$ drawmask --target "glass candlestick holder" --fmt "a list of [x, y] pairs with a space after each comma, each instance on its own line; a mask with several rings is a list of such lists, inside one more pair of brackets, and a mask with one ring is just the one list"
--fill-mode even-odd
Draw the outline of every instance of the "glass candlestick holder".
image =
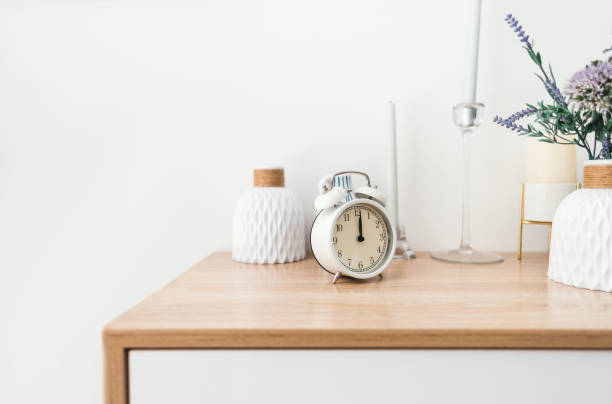
[[493, 253], [480, 251], [473, 249], [471, 244], [470, 193], [470, 140], [476, 130], [481, 122], [484, 104], [480, 103], [461, 103], [453, 106], [453, 116], [454, 122], [460, 130], [462, 138], [462, 204], [461, 227], [461, 239], [459, 248], [451, 250], [431, 252], [430, 254], [432, 258], [444, 261], [450, 262], [472, 264], [479, 264], [494, 263], [503, 261], [503, 257]]

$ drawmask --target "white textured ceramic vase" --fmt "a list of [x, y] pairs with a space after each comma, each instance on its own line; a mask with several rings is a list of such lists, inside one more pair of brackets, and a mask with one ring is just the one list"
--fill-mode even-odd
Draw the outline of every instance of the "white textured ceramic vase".
[[559, 206], [554, 216], [552, 230], [548, 275], [550, 279], [569, 285], [582, 288], [612, 292], [612, 187], [608, 187], [612, 181], [612, 161], [598, 160], [585, 163], [585, 188], [573, 192], [564, 199]]
[[301, 202], [295, 192], [282, 186], [278, 187], [266, 186], [255, 186], [245, 191], [235, 207], [233, 230], [233, 237], [232, 258], [237, 261], [249, 263], [269, 264], [291, 262], [305, 259], [305, 228], [303, 208]]

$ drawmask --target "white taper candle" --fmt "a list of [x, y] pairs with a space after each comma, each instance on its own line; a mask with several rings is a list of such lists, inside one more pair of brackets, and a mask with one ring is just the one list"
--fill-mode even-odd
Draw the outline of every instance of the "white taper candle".
[[469, 69], [468, 86], [467, 90], [469, 98], [468, 102], [476, 102], [477, 82], [478, 70], [479, 48], [480, 27], [482, 0], [475, 0], [474, 18], [473, 25], [471, 45], [469, 56], [470, 56], [469, 61], [470, 65]]
[[396, 117], [396, 111], [394, 102], [390, 101], [389, 105], [390, 117], [389, 116], [390, 124], [389, 157], [388, 170], [388, 183], [389, 211], [392, 217], [392, 225], [396, 230], [399, 222], [398, 209], [398, 195], [397, 190], [398, 186], [397, 173], [397, 140]]

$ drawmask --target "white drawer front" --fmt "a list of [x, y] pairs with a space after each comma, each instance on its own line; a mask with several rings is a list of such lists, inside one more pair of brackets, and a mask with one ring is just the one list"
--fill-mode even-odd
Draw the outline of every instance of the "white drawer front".
[[129, 356], [130, 404], [157, 404], [247, 403], [252, 404], [325, 403], [375, 404], [380, 403], [509, 403], [513, 404], [612, 403], [612, 351], [476, 350], [131, 350]]

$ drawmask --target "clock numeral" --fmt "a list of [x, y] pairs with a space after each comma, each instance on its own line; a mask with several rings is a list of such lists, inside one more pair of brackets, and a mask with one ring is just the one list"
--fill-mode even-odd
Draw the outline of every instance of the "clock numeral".
[[352, 259], [351, 258], [347, 258], [349, 267], [350, 267], [350, 266]]
[[381, 235], [380, 233], [380, 241], [385, 241], [386, 238], [383, 232]]
[[337, 255], [338, 253], [338, 257], [342, 257], [342, 250], [338, 250]]
[[355, 217], [360, 217], [361, 215], [361, 210], [355, 209]]
[[344, 213], [344, 218], [345, 222], [348, 222], [350, 220], [350, 216], [347, 212], [345, 215]]
[[371, 212], [367, 211], [367, 218], [370, 219], [370, 213]]
[[364, 266], [362, 261], [359, 261], [358, 265], [359, 269], [363, 269], [363, 265]]
[[374, 264], [375, 262], [374, 258], [371, 256], [370, 259], [370, 264]]
[[378, 246], [377, 248], [377, 252], [379, 253], [383, 253], [382, 252], [381, 246]]
[[336, 224], [336, 231], [340, 232], [344, 229], [343, 228], [342, 224]]
[[337, 243], [337, 238], [335, 235], [332, 240], [334, 245], [338, 244]]

